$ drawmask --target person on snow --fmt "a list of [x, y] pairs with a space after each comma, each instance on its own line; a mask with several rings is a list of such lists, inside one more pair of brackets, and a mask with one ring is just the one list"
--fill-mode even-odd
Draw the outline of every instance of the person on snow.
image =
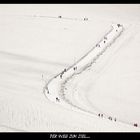
[[49, 90], [47, 90], [48, 95], [49, 94]]
[[112, 120], [112, 117], [109, 116], [108, 119], [111, 120]]
[[138, 127], [138, 124], [136, 123], [133, 124], [135, 125], [133, 126]]
[[62, 74], [61, 72], [60, 77], [62, 80]]
[[75, 70], [73, 71], [77, 70], [77, 67], [72, 68]]
[[56, 96], [56, 101], [59, 102], [61, 100], [57, 97]]
[[98, 115], [100, 118], [100, 113]]
[[118, 24], [116, 25], [119, 27], [122, 25]]
[[102, 119], [103, 118], [103, 114], [101, 114]]
[[84, 18], [84, 20], [88, 20], [88, 18]]
[[66, 69], [64, 69], [64, 72], [66, 72]]

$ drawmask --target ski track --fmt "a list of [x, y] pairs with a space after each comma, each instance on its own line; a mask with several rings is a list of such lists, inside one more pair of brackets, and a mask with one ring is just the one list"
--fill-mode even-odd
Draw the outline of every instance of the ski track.
[[[60, 81], [60, 86], [58, 88], [61, 90], [57, 91], [57, 95], [52, 95], [52, 97], [48, 94], [52, 94], [54, 93], [50, 93], [49, 85], [53, 80], [58, 78], [63, 72], [63, 71], [56, 75], [51, 79], [47, 82], [43, 89], [43, 94], [44, 92], [45, 97], [57, 104], [59, 104], [63, 106], [64, 107], [74, 109], [76, 111], [92, 115], [94, 115], [98, 116], [99, 113], [104, 115], [104, 117], [102, 118], [108, 119], [109, 115], [106, 113], [105, 113], [99, 109], [98, 108], [98, 107], [92, 105], [92, 106], [94, 109], [94, 111], [91, 111], [83, 108], [75, 104], [69, 99], [65, 97], [66, 84], [72, 79], [76, 76], [81, 74], [81, 73], [85, 71], [93, 65], [100, 57], [106, 50], [107, 48], [111, 46], [111, 44], [115, 42], [116, 38], [118, 38], [121, 34], [124, 28], [122, 28], [122, 30], [115, 39], [113, 37], [113, 41], [107, 45], [104, 49], [97, 54], [92, 61], [82, 67], [79, 71], [80, 72], [74, 72], [69, 76], [65, 78], [63, 78], [64, 83]], [[75, 63], [68, 68], [67, 68], [65, 73], [70, 70], [72, 69], [83, 60], [92, 52], [94, 51], [94, 49], [98, 46], [95, 46], [90, 50], [82, 57]], [[97, 44], [99, 44], [105, 39], [103, 38], [110, 34], [113, 30], [114, 29], [111, 29], [105, 34]], [[117, 118], [117, 122], [120, 122], [129, 125], [133, 125], [132, 122], [128, 122]], [[59, 97], [60, 101], [60, 102], [55, 101], [55, 99], [53, 98]], [[73, 93], [72, 95], [73, 99], [75, 99], [75, 95]], [[120, 51], [118, 50], [122, 48], [118, 48], [117, 51]], [[114, 118], [116, 118], [111, 116], [113, 120]], [[101, 74], [99, 76], [103, 75], [102, 74], [102, 71]], [[91, 105], [90, 101], [89, 104]], [[127, 37], [126, 40], [128, 39]], [[71, 108], [72, 107], [74, 108]]]
[[[92, 109], [97, 110], [95, 112], [87, 111], [97, 115], [99, 114], [97, 113], [104, 114], [104, 118], [109, 119], [107, 118], [111, 115], [109, 115], [100, 109], [96, 106], [92, 104], [90, 100], [88, 99], [88, 95], [87, 93], [84, 97], [86, 98], [86, 103], [88, 103], [89, 107], [92, 107]], [[104, 64], [104, 67], [103, 65], [102, 70], [100, 70], [99, 74], [96, 78], [95, 81], [100, 78], [109, 67], [111, 64], [112, 66], [113, 60], [116, 56], [118, 51], [119, 52], [121, 48], [122, 50], [122, 47], [118, 47], [120, 48], [116, 48], [113, 54], [113, 58], [109, 64], [107, 65], [108, 64]], [[131, 29], [134, 28], [134, 25], [129, 25], [129, 28], [127, 28], [127, 31], [125, 27], [126, 32], [125, 30], [125, 32], [128, 34], [131, 34], [132, 36], [136, 34], [138, 32], [131, 32]], [[118, 121], [125, 124], [132, 125], [133, 127], [134, 123], [135, 122], [131, 122], [127, 121], [117, 118], [117, 122]], [[129, 42], [131, 38], [132, 40], [132, 38], [128, 36], [124, 36], [122, 33], [121, 39], [122, 37], [124, 41], [125, 40], [122, 44], [124, 44], [126, 41], [128, 44], [128, 40]], [[73, 94], [72, 97], [74, 97], [74, 92], [71, 93]], [[112, 114], [111, 116], [112, 118], [116, 118], [117, 117], [112, 117]], [[71, 81], [72, 79], [73, 78], [75, 77], [71, 77]], [[69, 100], [67, 99], [65, 98], [65, 100]], [[70, 104], [72, 105], [72, 101]], [[125, 48], [125, 45], [121, 45], [124, 46]], [[78, 108], [80, 108], [79, 106]], [[82, 110], [84, 110], [83, 108]]]

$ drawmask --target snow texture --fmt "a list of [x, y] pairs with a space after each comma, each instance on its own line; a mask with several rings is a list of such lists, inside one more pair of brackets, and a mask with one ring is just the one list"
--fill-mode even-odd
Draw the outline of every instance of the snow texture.
[[[134, 4], [124, 5], [100, 4], [73, 4], [69, 5], [63, 4], [48, 4], [25, 5], [4, 4], [0, 6], [0, 93], [0, 132], [31, 132], [31, 131], [60, 132], [123, 132], [140, 132], [140, 110], [139, 112], [140, 100], [139, 90], [140, 84], [140, 67], [139, 63], [140, 57], [139, 39], [140, 35], [140, 4]], [[59, 75], [63, 72], [62, 79]], [[123, 25], [118, 28], [117, 24]]]

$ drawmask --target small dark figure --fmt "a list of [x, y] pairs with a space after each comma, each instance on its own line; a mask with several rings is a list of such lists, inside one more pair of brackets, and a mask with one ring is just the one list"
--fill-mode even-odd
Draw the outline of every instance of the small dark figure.
[[56, 96], [56, 101], [59, 102], [61, 100], [57, 97]]
[[100, 118], [100, 113], [98, 115]]
[[135, 125], [133, 126], [138, 127], [138, 124], [136, 123], [133, 124]]
[[98, 45], [99, 47], [101, 46], [99, 45]]
[[103, 118], [103, 114], [101, 114], [102, 119]]
[[62, 18], [62, 16], [58, 16], [58, 18]]
[[77, 70], [77, 67], [72, 68], [75, 70]]
[[62, 74], [60, 74], [60, 78], [62, 79]]
[[96, 47], [98, 47], [98, 44], [96, 44]]
[[112, 120], [112, 117], [109, 116], [108, 119], [111, 120]]
[[105, 40], [107, 40], [107, 37], [104, 37]]
[[64, 69], [64, 72], [66, 72], [66, 69]]
[[118, 24], [116, 25], [119, 27], [122, 25]]
[[105, 41], [104, 42], [105, 44]]
[[116, 123], [116, 118], [114, 120]]
[[88, 20], [88, 18], [84, 18], [84, 20]]

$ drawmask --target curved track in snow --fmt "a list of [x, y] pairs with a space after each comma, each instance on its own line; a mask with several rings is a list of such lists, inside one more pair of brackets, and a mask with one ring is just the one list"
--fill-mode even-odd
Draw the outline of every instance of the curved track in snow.
[[[95, 112], [87, 110], [74, 104], [68, 99], [65, 96], [65, 84], [74, 76], [80, 74], [89, 67], [91, 67], [93, 63], [95, 63], [96, 60], [99, 59], [100, 55], [101, 55], [106, 51], [108, 47], [110, 47], [113, 42], [120, 36], [124, 29], [122, 25], [118, 24], [113, 24], [115, 25], [112, 25], [110, 30], [105, 34], [97, 44], [75, 63], [71, 66], [65, 69], [60, 73], [55, 76], [47, 82], [43, 90], [43, 92], [48, 99], [53, 102], [59, 104], [63, 106], [71, 109], [73, 106], [73, 109], [81, 112], [88, 113], [91, 115], [99, 115], [103, 114], [103, 118], [109, 119], [107, 114], [105, 113], [100, 112], [95, 106], [94, 111]], [[133, 125], [132, 123], [123, 121], [124, 120], [119, 120], [117, 117], [117, 121], [121, 122], [126, 124]], [[114, 117], [111, 118], [114, 120]]]

